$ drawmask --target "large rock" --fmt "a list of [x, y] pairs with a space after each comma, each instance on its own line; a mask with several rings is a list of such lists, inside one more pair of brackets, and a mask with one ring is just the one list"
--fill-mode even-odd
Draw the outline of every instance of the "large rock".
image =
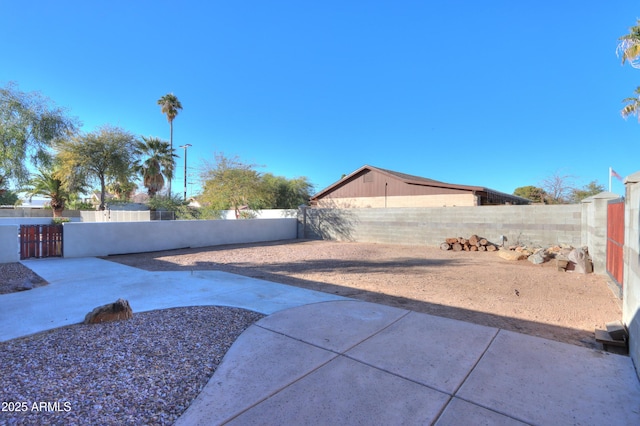
[[123, 299], [118, 299], [116, 302], [101, 306], [96, 308], [85, 316], [84, 324], [94, 324], [113, 321], [131, 319], [133, 316], [132, 310], [127, 300]]
[[567, 256], [568, 260], [574, 265], [575, 272], [580, 273], [592, 273], [592, 268], [591, 263], [586, 250], [582, 249], [573, 249]]
[[538, 251], [531, 255], [527, 257], [528, 261], [534, 264], [543, 264], [546, 260], [544, 252], [544, 250], [538, 250]]
[[523, 259], [525, 259], [528, 255], [524, 253], [513, 250], [510, 250], [502, 248], [498, 251], [498, 256], [504, 259], [509, 260], [517, 261]]

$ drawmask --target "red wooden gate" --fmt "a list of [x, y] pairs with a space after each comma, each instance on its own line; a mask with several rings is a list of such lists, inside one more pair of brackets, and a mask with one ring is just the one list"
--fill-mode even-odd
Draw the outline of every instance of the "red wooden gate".
[[618, 285], [623, 286], [623, 259], [624, 235], [625, 231], [624, 222], [624, 200], [613, 200], [608, 202], [607, 211], [607, 232], [606, 269], [609, 275], [616, 281]]
[[59, 257], [63, 255], [62, 244], [63, 240], [62, 236], [63, 230], [63, 225], [20, 225], [20, 259], [52, 257]]

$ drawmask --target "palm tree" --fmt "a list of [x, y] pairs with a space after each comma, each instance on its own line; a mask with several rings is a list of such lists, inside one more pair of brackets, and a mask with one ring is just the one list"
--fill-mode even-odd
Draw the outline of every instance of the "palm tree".
[[622, 117], [626, 118], [631, 115], [637, 115], [640, 122], [640, 116], [638, 113], [640, 110], [640, 86], [634, 90], [635, 96], [622, 99], [627, 104], [621, 111]]
[[131, 198], [137, 187], [135, 183], [129, 180], [123, 181], [115, 181], [109, 184], [107, 189], [112, 193], [120, 200], [128, 200]]
[[38, 173], [34, 178], [30, 179], [28, 188], [26, 188], [26, 192], [30, 199], [37, 195], [42, 195], [50, 199], [50, 205], [52, 209], [54, 218], [60, 217], [70, 196], [69, 192], [65, 189], [61, 180], [55, 176], [55, 172], [42, 169], [39, 169]]
[[[623, 65], [627, 61], [635, 68], [640, 68], [640, 19], [638, 19], [635, 26], [634, 26], [629, 29], [629, 33], [619, 38], [620, 42], [616, 50], [617, 54], [622, 56], [622, 61]], [[640, 122], [640, 86], [634, 90], [635, 96], [622, 99], [626, 104], [621, 111], [622, 116], [626, 118], [630, 115], [636, 115]]]
[[169, 143], [158, 138], [152, 137], [147, 138], [142, 137], [143, 140], [136, 145], [136, 154], [142, 157], [148, 157], [143, 162], [136, 165], [136, 171], [139, 172], [143, 179], [143, 184], [147, 189], [148, 194], [151, 198], [164, 187], [165, 178], [170, 182], [173, 177], [173, 173], [175, 168], [175, 155]]
[[[171, 153], [173, 153], [173, 121], [178, 114], [178, 110], [182, 110], [183, 109], [181, 104], [177, 97], [172, 93], [170, 93], [161, 97], [156, 103], [161, 106], [161, 112], [166, 115], [168, 121], [170, 125], [170, 143]], [[171, 179], [169, 178], [168, 192], [171, 194]]]
[[638, 61], [640, 54], [640, 20], [637, 20], [637, 24], [629, 29], [629, 33], [619, 38], [620, 42], [616, 50], [617, 54], [622, 57], [622, 63], [629, 61], [632, 67], [636, 68], [640, 68], [640, 61]]

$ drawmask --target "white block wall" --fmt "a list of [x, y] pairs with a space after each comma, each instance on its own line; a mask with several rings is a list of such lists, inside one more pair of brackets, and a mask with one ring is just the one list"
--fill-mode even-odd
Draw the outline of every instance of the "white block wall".
[[640, 378], [640, 171], [625, 178], [626, 191], [625, 210], [625, 237], [624, 256], [625, 260], [623, 294], [623, 323], [627, 326], [629, 333], [629, 353], [634, 362], [637, 374]]
[[17, 262], [20, 260], [18, 239], [19, 231], [19, 225], [15, 224], [9, 224], [5, 225], [0, 225], [0, 263], [6, 263]]
[[103, 256], [175, 249], [193, 247], [202, 247], [226, 244], [247, 243], [295, 239], [297, 231], [297, 220], [293, 218], [280, 219], [226, 220], [195, 221], [108, 222], [104, 223], [64, 223], [64, 257], [78, 257]]

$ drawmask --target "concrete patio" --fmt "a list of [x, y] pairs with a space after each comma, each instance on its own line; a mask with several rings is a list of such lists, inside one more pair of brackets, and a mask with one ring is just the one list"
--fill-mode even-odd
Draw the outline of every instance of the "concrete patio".
[[51, 284], [28, 291], [0, 296], [0, 341], [83, 321], [84, 315], [96, 306], [124, 297], [137, 312], [172, 307], [209, 304], [241, 307], [269, 315], [246, 330], [233, 345], [203, 391], [176, 423], [180, 425], [243, 424], [488, 424], [621, 425], [640, 424], [640, 386], [631, 358], [502, 330], [346, 298], [221, 272], [149, 272], [94, 258], [29, 260], [22, 262]]

